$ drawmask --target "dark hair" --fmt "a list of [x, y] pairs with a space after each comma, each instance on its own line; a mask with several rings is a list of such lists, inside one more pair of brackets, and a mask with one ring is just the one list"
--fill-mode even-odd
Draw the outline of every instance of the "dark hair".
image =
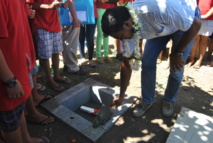
[[104, 36], [107, 36], [113, 33], [121, 31], [123, 29], [123, 25], [125, 21], [129, 20], [129, 19], [131, 16], [127, 8], [123, 6], [119, 6], [117, 7], [106, 9], [106, 10], [102, 17], [101, 24], [102, 22], [102, 30], [104, 34]]

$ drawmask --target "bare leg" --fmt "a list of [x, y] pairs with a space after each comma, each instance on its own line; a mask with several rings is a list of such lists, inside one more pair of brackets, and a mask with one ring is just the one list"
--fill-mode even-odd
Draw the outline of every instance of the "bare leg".
[[49, 117], [39, 112], [35, 107], [34, 102], [31, 94], [26, 103], [26, 108], [28, 112], [28, 116], [27, 116], [30, 121], [43, 124], [45, 124], [43, 125], [51, 123], [55, 120], [54, 119], [53, 117]]
[[47, 98], [52, 98], [52, 96], [48, 95], [45, 96], [43, 95], [38, 94], [38, 92], [35, 86], [36, 86], [37, 82], [37, 75], [35, 74], [31, 77], [33, 78], [33, 82], [34, 88], [32, 90], [32, 95], [35, 106], [39, 106], [38, 105], [44, 98], [49, 99]]
[[188, 62], [185, 67], [190, 67], [194, 64], [195, 60], [194, 62], [195, 59], [195, 55], [197, 50], [197, 48], [199, 44], [200, 39], [200, 35], [197, 35], [195, 39], [194, 44], [190, 53], [190, 55], [188, 61]]
[[52, 87], [54, 87], [58, 85], [53, 79], [51, 76], [51, 72], [50, 67], [49, 59], [41, 59], [41, 62], [44, 69], [44, 71], [47, 77], [47, 80], [48, 84]]
[[2, 137], [2, 133], [0, 131], [0, 143], [6, 143], [4, 138]]
[[202, 36], [200, 37], [199, 48], [199, 57], [197, 61], [196, 62], [193, 67], [199, 69], [202, 63], [203, 58], [205, 54], [208, 44], [208, 36]]
[[[57, 81], [63, 81], [66, 79], [62, 77], [61, 77], [59, 73], [59, 53], [56, 53], [52, 55], [52, 66], [54, 70], [54, 80]], [[71, 82], [69, 81], [71, 80], [67, 79], [67, 83]]]
[[[20, 129], [21, 131], [20, 138], [21, 136], [23, 141], [21, 142], [20, 143], [22, 143], [22, 142], [25, 143], [38, 143], [43, 141], [43, 139], [41, 138], [32, 138], [29, 133], [27, 127], [25, 118], [24, 113], [24, 111], [21, 116], [20, 123]], [[45, 138], [46, 140], [46, 142], [44, 143], [48, 143], [50, 142], [49, 139]], [[17, 142], [15, 143], [19, 143], [20, 142], [15, 141]]]
[[211, 58], [213, 51], [213, 39], [210, 39], [209, 44], [207, 58], [207, 66], [213, 66], [213, 60], [212, 62]]
[[15, 131], [8, 133], [4, 133], [6, 132], [1, 131], [2, 136], [5, 140], [7, 143], [22, 143], [23, 142], [22, 137], [21, 131], [19, 126]]
[[159, 55], [157, 60], [157, 64], [160, 64], [162, 62], [162, 58], [163, 52], [162, 50]]

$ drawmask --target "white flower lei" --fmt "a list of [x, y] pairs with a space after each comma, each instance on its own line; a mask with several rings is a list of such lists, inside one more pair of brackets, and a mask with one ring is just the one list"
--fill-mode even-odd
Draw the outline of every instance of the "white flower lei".
[[125, 52], [124, 57], [128, 58], [129, 59], [129, 63], [132, 69], [138, 71], [140, 68], [140, 63], [142, 56], [139, 45], [140, 39], [140, 28], [142, 27], [138, 22], [138, 18], [132, 5], [133, 4], [128, 3], [126, 6], [129, 11], [130, 14], [133, 20], [134, 25], [133, 26], [133, 27], [136, 32], [134, 34], [135, 39], [134, 40], [135, 47], [133, 53], [134, 54], [130, 54], [130, 48], [129, 43], [127, 39], [122, 41], [124, 41], [124, 46]]

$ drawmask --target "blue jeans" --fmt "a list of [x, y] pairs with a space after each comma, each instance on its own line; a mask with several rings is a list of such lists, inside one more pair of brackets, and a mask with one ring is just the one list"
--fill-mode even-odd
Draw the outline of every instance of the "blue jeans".
[[92, 60], [94, 51], [94, 37], [96, 25], [97, 17], [95, 20], [95, 24], [90, 24], [82, 26], [81, 25], [79, 38], [80, 46], [80, 52], [82, 57], [85, 58], [84, 45], [85, 47], [85, 39], [86, 37], [88, 52], [88, 59], [91, 60]]
[[[167, 36], [160, 37], [148, 40], [146, 42], [144, 54], [142, 60], [142, 69], [141, 74], [142, 74], [141, 78], [142, 92], [142, 102], [148, 104], [153, 104], [154, 102], [154, 98], [156, 82], [156, 62], [159, 54], [166, 46], [166, 45], [169, 41], [171, 39], [173, 43], [172, 47], [172, 51], [174, 51], [177, 47], [177, 45], [181, 39], [184, 32], [179, 30], [174, 33]], [[178, 70], [174, 71], [170, 69], [170, 72], [164, 96], [164, 100], [173, 103], [176, 101], [176, 97], [183, 77], [184, 69], [183, 67], [182, 71]], [[186, 61], [191, 50], [194, 42], [194, 40], [191, 41], [191, 42], [185, 50], [183, 54], [184, 61], [186, 62]], [[200, 15], [198, 7], [195, 12], [195, 16], [199, 18], [200, 18]], [[170, 63], [170, 67], [172, 67], [172, 63]]]
[[[146, 42], [144, 54], [142, 60], [142, 78], [141, 82], [142, 86], [142, 90], [143, 102], [147, 104], [152, 104], [154, 101], [155, 88], [156, 80], [156, 62], [159, 54], [166, 46], [166, 45], [171, 38], [173, 43], [172, 47], [172, 51], [176, 49], [177, 48], [176, 46], [180, 40], [182, 36], [183, 32], [182, 31], [178, 31], [168, 36], [160, 37], [148, 40]], [[177, 70], [176, 72], [170, 69], [170, 73], [164, 97], [164, 101], [165, 100], [169, 102], [173, 102], [176, 100], [176, 96], [182, 80], [184, 68], [182, 71]], [[191, 42], [184, 52], [184, 60], [185, 62], [190, 52], [193, 45], [193, 42]], [[169, 66], [172, 67], [172, 65]]]

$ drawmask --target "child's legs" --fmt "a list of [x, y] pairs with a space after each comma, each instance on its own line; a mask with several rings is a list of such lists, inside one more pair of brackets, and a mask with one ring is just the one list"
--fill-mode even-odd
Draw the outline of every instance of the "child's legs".
[[52, 33], [53, 35], [53, 46], [52, 61], [52, 66], [54, 70], [54, 76], [55, 78], [59, 77], [59, 53], [61, 53], [63, 48], [62, 45], [62, 32], [58, 32], [60, 33]]
[[80, 29], [79, 39], [80, 47], [80, 52], [83, 58], [85, 58], [84, 45], [85, 47], [85, 33], [87, 32], [85, 32], [87, 25], [83, 25], [85, 26], [81, 26]]
[[208, 47], [207, 60], [210, 61], [211, 61], [211, 57], [213, 52], [213, 33], [210, 37], [209, 46]]
[[37, 44], [38, 56], [40, 60], [45, 73], [46, 74], [48, 83], [54, 83], [53, 78], [52, 80], [51, 73], [49, 60], [52, 56], [53, 48], [53, 37], [52, 37], [53, 35], [49, 32], [42, 29], [37, 29], [36, 36], [37, 40]]
[[189, 62], [189, 63], [191, 66], [194, 62], [195, 55], [197, 50], [200, 39], [200, 35], [196, 35], [196, 36], [192, 49], [190, 53]]
[[78, 61], [77, 57], [77, 53], [79, 41], [80, 27], [66, 26], [64, 26], [63, 29], [63, 55], [64, 65], [66, 65], [68, 67], [69, 71], [75, 72], [79, 71]]
[[103, 38], [103, 34], [101, 26], [101, 22], [102, 16], [106, 10], [107, 9], [102, 9], [98, 8], [98, 12], [97, 25], [97, 32], [96, 47], [96, 56], [97, 58], [102, 57], [101, 54], [101, 47]]
[[22, 137], [20, 125], [21, 125], [21, 120], [24, 108], [25, 108], [25, 103], [23, 103], [21, 104], [12, 110], [8, 111], [0, 111], [0, 127], [1, 133], [3, 137], [6, 141], [8, 143], [21, 143], [23, 142]]
[[205, 54], [208, 44], [208, 36], [204, 36], [200, 35], [199, 48], [198, 60], [196, 62], [194, 66], [196, 67], [196, 66], [200, 67], [202, 63], [203, 58]]
[[94, 36], [96, 25], [97, 24], [90, 24], [86, 26], [86, 36], [87, 44], [88, 52], [88, 56], [89, 58], [87, 59], [92, 60], [93, 56], [94, 48]]

